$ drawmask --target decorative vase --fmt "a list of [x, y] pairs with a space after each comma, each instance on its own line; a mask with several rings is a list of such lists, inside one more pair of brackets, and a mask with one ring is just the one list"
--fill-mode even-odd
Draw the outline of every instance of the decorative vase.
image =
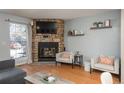
[[111, 20], [106, 20], [104, 23], [105, 26], [108, 27], [111, 25]]

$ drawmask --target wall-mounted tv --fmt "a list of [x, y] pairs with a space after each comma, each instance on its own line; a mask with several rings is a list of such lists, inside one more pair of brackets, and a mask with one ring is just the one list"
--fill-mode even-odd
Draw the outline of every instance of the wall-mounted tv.
[[36, 24], [36, 33], [39, 34], [56, 34], [57, 29], [56, 24], [56, 22], [51, 22], [41, 21], [37, 21]]

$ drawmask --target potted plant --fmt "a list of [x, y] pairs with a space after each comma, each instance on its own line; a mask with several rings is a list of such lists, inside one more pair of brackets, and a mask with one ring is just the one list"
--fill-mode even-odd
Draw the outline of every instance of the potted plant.
[[94, 22], [93, 25], [94, 27], [98, 27], [98, 22]]

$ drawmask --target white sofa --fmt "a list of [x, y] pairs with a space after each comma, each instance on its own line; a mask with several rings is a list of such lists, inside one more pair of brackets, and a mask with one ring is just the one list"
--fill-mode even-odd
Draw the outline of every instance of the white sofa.
[[[74, 56], [72, 52], [59, 52], [61, 53], [57, 53], [56, 56], [56, 66], [58, 62], [63, 63], [67, 63], [72, 64], [72, 69], [73, 67]], [[68, 54], [70, 56], [68, 58], [61, 56], [65, 54]]]
[[99, 62], [98, 63], [98, 58], [91, 58], [91, 68], [94, 69], [98, 70], [105, 71], [116, 74], [119, 74], [119, 59], [115, 58], [114, 61], [114, 65], [110, 65], [102, 64]]

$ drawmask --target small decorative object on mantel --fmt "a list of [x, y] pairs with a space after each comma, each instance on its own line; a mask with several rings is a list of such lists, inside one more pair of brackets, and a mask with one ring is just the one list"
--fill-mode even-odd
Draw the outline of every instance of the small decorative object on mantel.
[[84, 33], [80, 31], [74, 30], [72, 31], [68, 31], [68, 36], [84, 36]]
[[100, 21], [98, 22], [94, 22], [91, 28], [89, 29], [101, 29], [108, 28], [112, 28], [111, 24], [111, 20], [109, 19], [102, 22]]

